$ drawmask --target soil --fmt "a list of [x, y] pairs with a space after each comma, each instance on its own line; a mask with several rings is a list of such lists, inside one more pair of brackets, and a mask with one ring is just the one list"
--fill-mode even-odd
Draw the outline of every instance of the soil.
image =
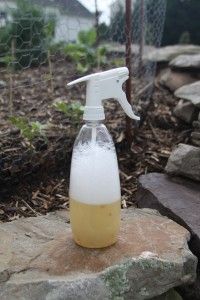
[[[68, 208], [69, 204], [68, 192], [70, 165], [70, 161], [74, 139], [81, 125], [74, 117], [68, 118], [61, 112], [57, 111], [53, 106], [56, 101], [61, 100], [67, 103], [75, 100], [84, 103], [85, 91], [84, 85], [76, 86], [72, 89], [66, 88], [66, 83], [75, 78], [76, 71], [71, 63], [61, 58], [52, 60], [53, 77], [51, 78], [48, 65], [37, 68], [14, 72], [10, 75], [7, 69], [0, 69], [1, 79], [8, 85], [0, 90], [0, 202], [0, 222], [9, 221], [23, 217], [35, 216], [59, 209]], [[112, 135], [115, 143], [118, 155], [122, 192], [122, 207], [134, 206], [135, 194], [137, 190], [137, 177], [148, 172], [163, 172], [168, 158], [173, 147], [180, 142], [188, 142], [190, 130], [186, 125], [179, 123], [172, 113], [173, 109], [177, 102], [171, 93], [158, 86], [154, 90], [150, 100], [143, 110], [143, 102], [139, 103], [137, 108], [141, 110], [142, 120], [141, 125], [133, 124], [133, 137], [131, 145], [127, 144], [124, 134], [125, 130], [125, 117], [123, 111], [115, 101], [110, 101], [105, 104], [106, 116], [105, 123]], [[36, 138], [31, 142], [24, 138], [19, 131], [8, 119], [11, 114], [24, 117], [31, 121], [37, 121], [48, 125], [44, 137]], [[133, 88], [136, 83], [133, 79]]]

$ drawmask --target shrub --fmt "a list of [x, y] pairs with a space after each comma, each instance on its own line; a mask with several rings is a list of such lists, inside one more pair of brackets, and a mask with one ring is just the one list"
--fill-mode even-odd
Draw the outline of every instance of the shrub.
[[72, 61], [76, 63], [76, 67], [78, 72], [83, 73], [87, 72], [91, 67], [98, 67], [102, 64], [106, 62], [106, 48], [104, 47], [99, 47], [95, 48], [96, 38], [97, 40], [96, 32], [93, 28], [92, 30], [86, 31], [80, 31], [78, 37], [78, 42], [76, 43], [71, 43], [67, 44], [64, 48], [64, 52], [66, 56], [70, 58]]

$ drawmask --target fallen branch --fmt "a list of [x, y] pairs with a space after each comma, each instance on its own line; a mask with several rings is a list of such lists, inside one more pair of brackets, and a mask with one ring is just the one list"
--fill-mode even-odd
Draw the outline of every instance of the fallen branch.
[[32, 211], [35, 216], [41, 216], [41, 214], [35, 211], [25, 200], [21, 199], [20, 199], [28, 209]]

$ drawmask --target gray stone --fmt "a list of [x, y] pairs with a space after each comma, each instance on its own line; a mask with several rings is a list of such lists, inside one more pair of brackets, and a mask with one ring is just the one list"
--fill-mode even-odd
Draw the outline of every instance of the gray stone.
[[[113, 54], [115, 53], [124, 55], [125, 51], [125, 45], [118, 43], [106, 43], [102, 45], [106, 47], [108, 53]], [[148, 53], [150, 53], [155, 50], [155, 48], [154, 46], [144, 45], [144, 50], [143, 48], [144, 54], [145, 57]], [[139, 53], [139, 45], [137, 44], [132, 44], [131, 47], [132, 52], [134, 55], [138, 55]]]
[[200, 140], [200, 132], [197, 132], [195, 131], [191, 133], [191, 137], [194, 139]]
[[200, 108], [200, 81], [197, 81], [197, 82], [183, 86], [176, 90], [174, 94], [176, 97], [184, 99], [190, 101], [195, 105]]
[[193, 145], [200, 147], [200, 140], [198, 139], [199, 140], [192, 138], [191, 141]]
[[2, 80], [0, 80], [0, 89], [6, 88], [7, 86], [6, 82]]
[[179, 118], [189, 124], [193, 122], [197, 117], [197, 110], [195, 106], [191, 103], [187, 101], [181, 100], [180, 100], [176, 106], [173, 112], [175, 116]]
[[160, 77], [159, 82], [162, 85], [166, 87], [171, 91], [173, 92], [184, 85], [192, 83], [198, 80], [196, 76], [187, 72], [174, 71], [174, 70], [167, 69]]
[[176, 57], [183, 54], [199, 54], [200, 52], [200, 46], [190, 45], [175, 45], [173, 46], [168, 46], [160, 48], [155, 49], [151, 51], [145, 55], [145, 59], [152, 61], [159, 62], [168, 62], [175, 58]]
[[[157, 209], [161, 214], [169, 217], [191, 231], [192, 237], [189, 244], [191, 249], [200, 260], [200, 224], [199, 220], [200, 210], [200, 184], [190, 180], [179, 177], [170, 177], [165, 174], [155, 173], [139, 176], [139, 186], [136, 198], [138, 206], [141, 207]], [[196, 281], [191, 286], [178, 288], [184, 297], [186, 300], [200, 300], [200, 272]]]
[[196, 120], [198, 121], [194, 121], [192, 125], [193, 125], [193, 127], [200, 130], [200, 121]]
[[168, 160], [165, 170], [168, 174], [175, 175], [179, 175], [187, 177], [195, 180], [199, 180], [200, 182], [200, 148], [185, 144], [179, 144], [172, 152]]
[[171, 61], [169, 65], [173, 68], [183, 68], [196, 69], [200, 69], [200, 54], [195, 54], [197, 55], [180, 55], [175, 58]]
[[164, 294], [160, 296], [156, 297], [150, 300], [183, 300], [183, 298], [173, 289], [171, 289], [171, 290]]
[[193, 282], [196, 276], [196, 258], [188, 249], [187, 242], [190, 238], [189, 232], [184, 228], [153, 210], [128, 209], [122, 211], [121, 230], [118, 241], [114, 246], [103, 249], [84, 249], [75, 244], [72, 240], [71, 232], [65, 212], [59, 212], [34, 218], [23, 219], [9, 223], [0, 224], [0, 239], [3, 243], [0, 249], [0, 274], [2, 274], [0, 286], [0, 300], [6, 300], [22, 299], [27, 300], [37, 300], [41, 299], [52, 300], [97, 299], [101, 300], [116, 299], [150, 299], [164, 293], [175, 286]]
[[190, 180], [179, 177], [170, 177], [166, 174], [154, 173], [150, 173], [146, 175], [141, 175], [139, 178], [139, 188], [137, 193], [136, 198], [137, 203], [140, 208], [148, 208], [157, 209], [161, 214], [169, 217], [180, 224], [187, 228], [191, 232], [192, 236], [190, 244], [194, 242], [194, 247], [195, 251], [200, 258], [200, 225], [199, 221], [200, 209], [200, 185]]

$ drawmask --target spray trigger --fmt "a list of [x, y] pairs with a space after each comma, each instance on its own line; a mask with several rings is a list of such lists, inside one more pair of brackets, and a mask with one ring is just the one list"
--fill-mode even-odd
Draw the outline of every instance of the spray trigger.
[[88, 121], [97, 120], [101, 120], [105, 119], [104, 109], [102, 104], [102, 100], [110, 99], [113, 98], [118, 101], [127, 115], [131, 118], [137, 120], [141, 120], [133, 111], [131, 106], [127, 100], [126, 95], [122, 88], [123, 83], [129, 78], [129, 70], [125, 67], [120, 67], [122, 68], [117, 68], [106, 71], [84, 76], [69, 83], [66, 85], [71, 86], [85, 81], [87, 85], [86, 90], [86, 106], [85, 106], [83, 119]]

